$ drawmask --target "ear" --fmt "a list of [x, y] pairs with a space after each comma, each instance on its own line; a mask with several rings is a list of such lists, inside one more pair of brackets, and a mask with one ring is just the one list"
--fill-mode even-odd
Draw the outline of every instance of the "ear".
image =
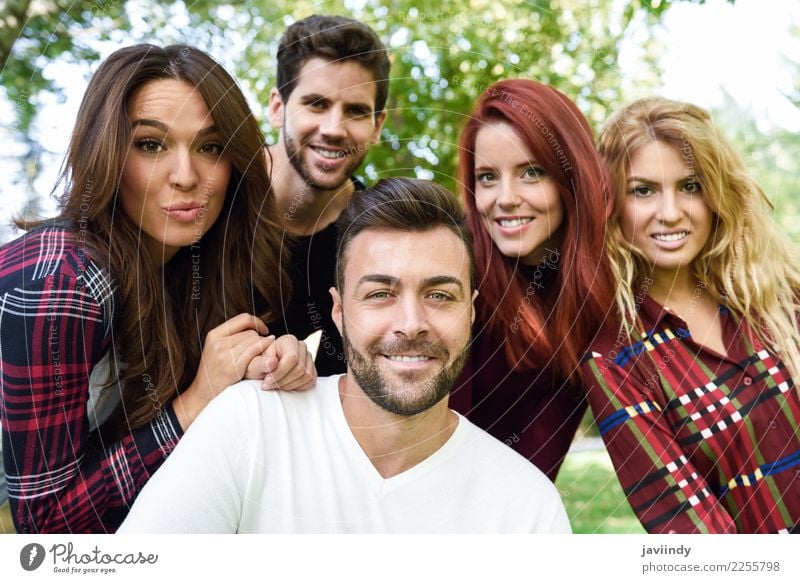
[[479, 293], [477, 289], [475, 289], [472, 296], [471, 303], [471, 324], [475, 324], [474, 323], [476, 316], [476, 312], [475, 303], [477, 296], [478, 298]]
[[268, 114], [270, 125], [275, 129], [283, 128], [284, 124], [284, 104], [277, 88], [272, 88], [270, 93], [268, 109]]
[[375, 126], [370, 142], [372, 144], [376, 144], [380, 139], [380, 133], [386, 118], [386, 112], [384, 109], [375, 119]]
[[334, 286], [329, 289], [333, 302], [333, 305], [331, 315], [333, 321], [341, 336], [342, 334], [342, 324], [343, 312], [341, 298], [338, 291]]

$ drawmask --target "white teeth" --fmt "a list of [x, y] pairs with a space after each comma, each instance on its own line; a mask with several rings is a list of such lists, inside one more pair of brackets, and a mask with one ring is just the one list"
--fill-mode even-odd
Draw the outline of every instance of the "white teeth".
[[387, 357], [392, 361], [409, 363], [414, 362], [420, 362], [429, 360], [429, 357], [425, 356], [407, 356], [395, 355], [391, 355]]
[[501, 227], [510, 228], [517, 227], [530, 222], [534, 219], [531, 218], [517, 218], [519, 219], [505, 220], [502, 219], [498, 221]]
[[667, 234], [654, 234], [653, 237], [659, 241], [670, 242], [677, 241], [682, 239], [688, 236], [688, 231], [683, 231], [683, 232]]
[[314, 148], [315, 151], [323, 157], [329, 159], [338, 159], [344, 157], [344, 152], [340, 151], [333, 151]]

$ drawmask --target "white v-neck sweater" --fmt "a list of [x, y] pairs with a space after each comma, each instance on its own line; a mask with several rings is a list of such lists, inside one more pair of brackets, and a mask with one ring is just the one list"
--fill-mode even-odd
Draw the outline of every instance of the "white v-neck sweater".
[[338, 393], [338, 376], [321, 378], [314, 389], [301, 392], [261, 391], [257, 381], [246, 381], [229, 388], [211, 402], [188, 430], [172, 454], [144, 488], [119, 532], [205, 533], [570, 533], [570, 526], [561, 500], [553, 484], [532, 464], [460, 415], [454, 434], [439, 450], [409, 470], [390, 478], [382, 478], [355, 439], [346, 422]]

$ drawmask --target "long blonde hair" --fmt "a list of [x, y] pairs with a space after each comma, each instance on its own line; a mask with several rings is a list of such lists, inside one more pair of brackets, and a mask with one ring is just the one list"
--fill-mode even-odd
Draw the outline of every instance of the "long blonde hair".
[[616, 302], [623, 326], [630, 332], [636, 324], [636, 294], [649, 270], [647, 260], [622, 236], [620, 218], [627, 190], [627, 175], [632, 154], [640, 147], [654, 141], [663, 142], [677, 149], [688, 164], [702, 187], [704, 199], [714, 215], [714, 233], [693, 263], [692, 268], [696, 279], [713, 297], [746, 321], [766, 345], [775, 346], [794, 378], [800, 370], [800, 335], [797, 322], [799, 305], [797, 295], [800, 290], [800, 256], [796, 247], [773, 220], [772, 205], [760, 187], [748, 174], [741, 159], [714, 125], [708, 112], [694, 105], [660, 98], [647, 98], [635, 102], [623, 108], [611, 117], [600, 134], [600, 153], [608, 165], [615, 194], [614, 212], [608, 229], [607, 248], [618, 284]]

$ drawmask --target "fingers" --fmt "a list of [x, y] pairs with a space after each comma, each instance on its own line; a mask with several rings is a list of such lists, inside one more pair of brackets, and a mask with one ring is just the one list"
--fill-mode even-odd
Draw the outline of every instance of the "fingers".
[[313, 359], [307, 349], [305, 344], [289, 334], [278, 339], [271, 349], [278, 360], [275, 368], [269, 370], [262, 385], [264, 389], [278, 389], [288, 391], [310, 388], [316, 383], [316, 370], [313, 363]]
[[248, 330], [253, 330], [263, 336], [268, 334], [268, 327], [255, 315], [244, 313], [236, 316], [224, 322], [209, 332], [209, 336], [213, 335], [216, 337], [232, 336], [238, 333]]
[[260, 337], [254, 342], [245, 341], [236, 352], [237, 353], [233, 360], [237, 374], [241, 373], [238, 378], [244, 378], [249, 375], [254, 364], [258, 368], [257, 360], [268, 351], [275, 341], [275, 336]]
[[292, 390], [306, 390], [311, 388], [315, 386], [317, 381], [317, 372], [315, 366], [314, 360], [310, 352], [306, 361], [305, 368], [306, 375], [307, 381], [294, 389]]

